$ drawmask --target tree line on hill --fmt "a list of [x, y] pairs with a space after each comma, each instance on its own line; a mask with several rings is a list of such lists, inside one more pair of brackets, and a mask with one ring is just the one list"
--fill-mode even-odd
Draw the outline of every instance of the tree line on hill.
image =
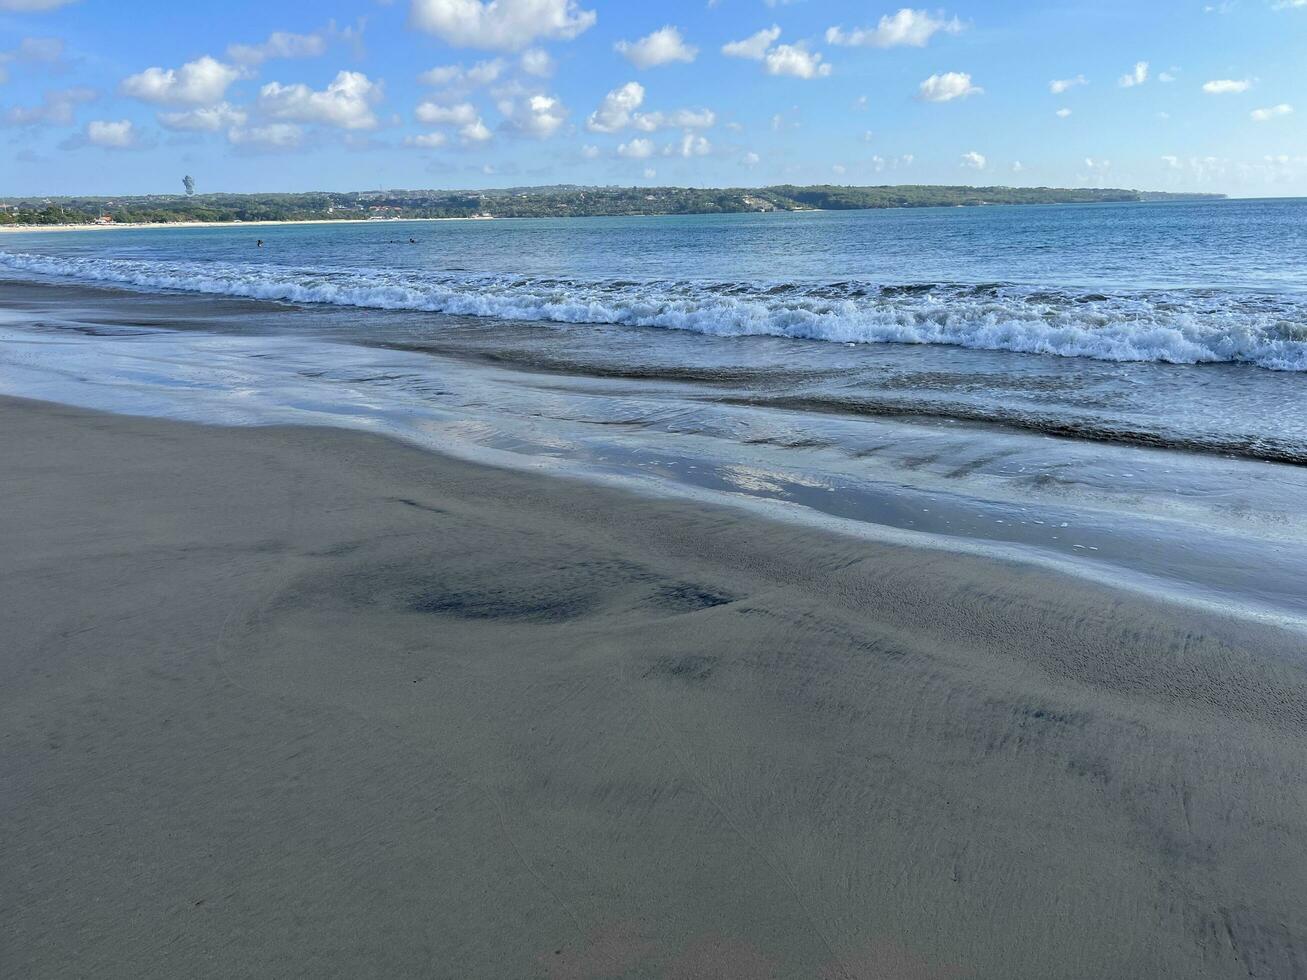
[[356, 220], [388, 218], [563, 217], [690, 214], [1040, 204], [1129, 203], [1160, 200], [1193, 200], [1225, 197], [1213, 194], [1175, 194], [1110, 188], [984, 187], [927, 185], [859, 186], [820, 185], [808, 186], [782, 185], [761, 188], [589, 187], [561, 186], [473, 191], [405, 190], [339, 193], [158, 195], [109, 197], [0, 198], [0, 224], [41, 225], [78, 224], [91, 222], [136, 223]]

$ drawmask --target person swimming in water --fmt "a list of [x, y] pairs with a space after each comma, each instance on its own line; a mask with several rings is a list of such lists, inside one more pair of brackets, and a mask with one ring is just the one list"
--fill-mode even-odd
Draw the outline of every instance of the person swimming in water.
[[257, 241], [256, 239], [256, 247], [261, 248], [262, 248], [264, 243], [262, 239], [258, 239]]

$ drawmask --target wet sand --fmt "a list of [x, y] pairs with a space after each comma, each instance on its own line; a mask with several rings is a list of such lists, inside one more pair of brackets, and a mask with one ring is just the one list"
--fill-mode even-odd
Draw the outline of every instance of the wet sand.
[[221, 429], [103, 414], [0, 398], [0, 975], [19, 977], [518, 977], [819, 978], [1290, 977], [1307, 975], [1307, 688], [1301, 635], [1172, 606], [1029, 567], [856, 540], [719, 509], [462, 463], [364, 433], [308, 428]]

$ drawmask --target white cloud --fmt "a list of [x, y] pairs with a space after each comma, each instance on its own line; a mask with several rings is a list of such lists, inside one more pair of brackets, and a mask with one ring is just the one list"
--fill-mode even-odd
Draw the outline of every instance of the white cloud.
[[462, 64], [438, 66], [420, 74], [417, 79], [423, 84], [433, 86], [453, 86], [471, 88], [479, 87], [493, 83], [501, 76], [507, 65], [500, 57], [475, 63], [471, 68], [465, 69]]
[[125, 149], [136, 145], [138, 135], [132, 122], [128, 120], [110, 121], [95, 120], [87, 123], [85, 134], [86, 141], [92, 145], [110, 149]]
[[1286, 103], [1282, 103], [1274, 106], [1256, 109], [1249, 114], [1253, 120], [1259, 122], [1265, 122], [1277, 118], [1292, 114], [1294, 110], [1292, 105]]
[[1146, 61], [1140, 61], [1136, 63], [1133, 71], [1120, 77], [1117, 83], [1122, 87], [1128, 88], [1144, 84], [1147, 80], [1149, 76], [1149, 63]]
[[1071, 78], [1053, 80], [1049, 84], [1049, 91], [1053, 94], [1061, 94], [1075, 87], [1088, 84], [1084, 74], [1079, 74]]
[[1210, 94], [1238, 94], [1246, 92], [1253, 83], [1249, 80], [1217, 79], [1205, 82], [1202, 87], [1203, 92]]
[[77, 106], [96, 99], [99, 95], [94, 89], [83, 87], [76, 87], [67, 89], [47, 91], [39, 105], [29, 107], [15, 106], [5, 111], [2, 124], [12, 126], [47, 125], [67, 125], [72, 123]]
[[558, 98], [537, 94], [520, 101], [508, 100], [501, 101], [498, 107], [505, 120], [506, 127], [511, 131], [535, 138], [547, 138], [555, 134], [566, 121], [568, 110]]
[[1180, 169], [1180, 163], [1179, 158], [1173, 155], [1165, 155], [1160, 158], [1167, 168], [1172, 170], [1176, 170]]
[[637, 82], [632, 81], [607, 93], [599, 107], [588, 119], [587, 126], [592, 131], [612, 133], [624, 128], [630, 124], [632, 115], [644, 100], [644, 88]]
[[646, 168], [643, 172], [644, 178], [651, 180], [656, 177], [657, 173], [655, 169], [651, 168]]
[[941, 74], [934, 74], [921, 83], [919, 90], [919, 98], [925, 101], [936, 102], [945, 102], [983, 93], [984, 89], [974, 85], [971, 77], [968, 73], [948, 72]]
[[715, 124], [716, 114], [710, 109], [684, 109], [643, 113], [636, 110], [643, 104], [645, 90], [638, 82], [629, 82], [609, 92], [598, 107], [587, 119], [587, 128], [595, 132], [613, 133], [629, 127], [646, 132], [651, 132], [665, 128], [708, 128]]
[[71, 4], [77, 0], [0, 0], [0, 11], [19, 12], [34, 12], [52, 10]]
[[289, 123], [274, 123], [253, 128], [233, 127], [227, 133], [229, 142], [236, 145], [262, 147], [270, 149], [290, 149], [301, 145], [304, 134], [302, 127]]
[[442, 105], [429, 100], [418, 105], [415, 114], [418, 121], [430, 125], [466, 125], [475, 121], [478, 117], [478, 113], [475, 107], [469, 103], [461, 103], [450, 105]]
[[480, 118], [463, 126], [459, 130], [460, 137], [464, 143], [476, 143], [489, 141], [493, 135]]
[[533, 48], [523, 52], [520, 58], [520, 64], [522, 71], [529, 75], [540, 77], [549, 77], [553, 73], [554, 65], [551, 57], [546, 50]]
[[240, 69], [220, 62], [209, 56], [204, 56], [175, 69], [153, 67], [124, 79], [119, 87], [123, 94], [149, 102], [164, 105], [204, 105], [216, 103], [222, 99], [228, 87], [241, 77]]
[[767, 51], [763, 59], [766, 72], [771, 75], [780, 76], [788, 76], [805, 79], [830, 76], [832, 68], [830, 64], [824, 63], [821, 53], [810, 52], [801, 44], [792, 45], [781, 44]]
[[431, 149], [443, 146], [447, 141], [447, 137], [445, 133], [441, 132], [433, 132], [412, 136], [406, 137], [405, 142], [406, 145], [423, 149]]
[[1064, 119], [1070, 117], [1072, 114], [1072, 109], [1064, 107], [1057, 109], [1055, 115]]
[[712, 149], [711, 143], [705, 137], [686, 132], [683, 136], [679, 146], [668, 148], [668, 156], [677, 153], [681, 156], [687, 158], [708, 155]]
[[747, 58], [754, 60], [762, 60], [767, 50], [781, 36], [781, 29], [774, 25], [770, 28], [761, 30], [745, 39], [728, 43], [722, 46], [721, 50], [722, 54], [731, 57]]
[[246, 65], [258, 65], [270, 59], [312, 57], [321, 55], [326, 52], [327, 44], [326, 39], [320, 34], [298, 34], [276, 30], [263, 43], [254, 45], [238, 44], [229, 45], [227, 49], [228, 57], [236, 63]]
[[697, 54], [697, 48], [687, 45], [676, 26], [667, 25], [634, 42], [622, 40], [615, 44], [615, 49], [637, 68], [646, 69], [678, 62], [693, 62]]
[[0, 81], [5, 80], [2, 68], [6, 63], [20, 62], [53, 64], [59, 62], [65, 49], [65, 43], [62, 39], [53, 37], [27, 37], [22, 40], [16, 48], [0, 52]]
[[658, 111], [647, 113], [635, 113], [632, 117], [632, 125], [639, 130], [650, 132], [666, 128], [678, 128], [701, 129], [711, 128], [715, 124], [716, 116], [711, 109], [679, 109], [668, 112]]
[[1176, 81], [1180, 70], [1174, 67], [1168, 70], [1160, 72], [1158, 76], [1158, 81], [1164, 83], [1171, 83]]
[[842, 164], [834, 164], [831, 169], [834, 174], [838, 175], [842, 175], [846, 173], [846, 167]]
[[831, 44], [847, 46], [867, 46], [885, 48], [900, 46], [924, 47], [936, 33], [958, 34], [964, 29], [958, 17], [948, 19], [942, 13], [937, 16], [926, 11], [902, 8], [894, 14], [882, 16], [875, 28], [856, 28], [846, 33], [842, 27], [830, 27], [825, 34], [826, 41]]
[[200, 107], [195, 109], [158, 114], [159, 122], [166, 128], [176, 130], [214, 132], [233, 127], [243, 127], [247, 121], [247, 115], [245, 111], [224, 102], [213, 106]]
[[586, 159], [595, 159], [599, 157], [601, 152], [598, 146], [590, 144], [586, 144], [582, 146], [581, 154]]
[[646, 138], [636, 138], [618, 146], [616, 152], [620, 156], [632, 159], [646, 159], [654, 154], [654, 145], [652, 141]]
[[411, 21], [417, 28], [435, 35], [452, 45], [488, 49], [519, 50], [538, 40], [570, 40], [593, 26], [597, 18], [594, 11], [581, 9], [576, 0], [412, 0]]
[[743, 165], [751, 169], [760, 163], [760, 156], [755, 152], [750, 151], [743, 156], [742, 161]]
[[1024, 166], [1020, 160], [1015, 160], [1012, 165], [1011, 169], [1013, 173], [1019, 173], [1024, 171]]
[[961, 162], [961, 166], [979, 171], [985, 169], [987, 165], [987, 160], [985, 156], [975, 151], [971, 151], [962, 155]]
[[259, 108], [270, 118], [284, 121], [318, 123], [353, 130], [374, 128], [378, 122], [371, 108], [383, 97], [381, 84], [370, 80], [367, 75], [359, 72], [340, 71], [324, 91], [316, 91], [301, 83], [285, 85], [272, 81], [261, 88], [259, 94]]

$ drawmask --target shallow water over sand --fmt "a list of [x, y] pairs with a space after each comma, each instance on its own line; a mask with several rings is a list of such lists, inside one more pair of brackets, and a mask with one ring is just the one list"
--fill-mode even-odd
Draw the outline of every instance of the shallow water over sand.
[[54, 287], [26, 287], [26, 299], [7, 311], [0, 338], [0, 392], [117, 411], [222, 424], [325, 424], [383, 432], [461, 457], [600, 480], [649, 492], [731, 501], [782, 516], [932, 546], [999, 553], [1250, 615], [1307, 620], [1307, 507], [1307, 468], [1245, 458], [1050, 435], [1030, 427], [978, 422], [943, 410], [870, 414], [802, 403], [793, 380], [806, 370], [800, 358], [778, 359], [771, 371], [733, 372], [705, 364], [677, 379], [631, 371], [562, 369], [543, 342], [529, 365], [514, 347], [537, 339], [540, 328], [521, 324], [501, 338], [502, 358], [486, 358], [487, 340], [475, 325], [451, 324], [440, 352], [352, 343], [351, 327], [309, 311], [218, 299], [194, 300]]

